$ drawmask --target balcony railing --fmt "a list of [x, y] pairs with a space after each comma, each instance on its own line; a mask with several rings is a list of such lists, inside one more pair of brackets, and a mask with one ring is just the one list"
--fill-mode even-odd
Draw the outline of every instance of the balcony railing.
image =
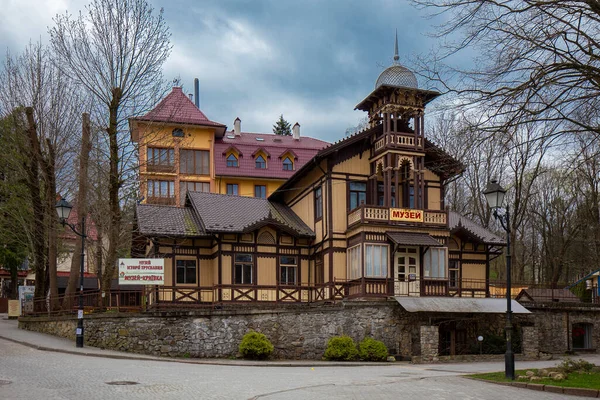
[[175, 165], [171, 165], [153, 164], [149, 163], [146, 165], [147, 171], [147, 172], [160, 173], [174, 173], [176, 172]]
[[397, 221], [390, 219], [390, 208], [385, 207], [365, 205], [363, 204], [349, 213], [347, 217], [347, 226], [350, 227], [359, 223], [379, 223], [395, 225], [400, 224], [405, 225], [407, 224], [417, 226], [425, 225], [440, 226], [447, 226], [447, 212], [443, 210], [414, 210], [423, 212], [423, 222], [419, 222]]

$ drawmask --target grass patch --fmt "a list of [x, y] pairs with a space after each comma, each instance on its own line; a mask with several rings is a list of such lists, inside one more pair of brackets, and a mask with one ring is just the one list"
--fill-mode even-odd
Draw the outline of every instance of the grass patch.
[[[565, 380], [560, 381], [556, 381], [550, 378], [544, 378], [530, 382], [527, 380], [519, 380], [515, 379], [515, 382], [522, 382], [540, 384], [564, 387], [600, 389], [600, 373], [596, 372], [571, 372]], [[511, 380], [505, 377], [505, 372], [496, 372], [494, 373], [487, 373], [468, 375], [468, 377], [497, 382], [511, 382]], [[519, 370], [515, 372], [515, 376], [525, 375], [526, 371], [534, 371], [537, 375], [538, 369], [530, 369], [528, 370]]]

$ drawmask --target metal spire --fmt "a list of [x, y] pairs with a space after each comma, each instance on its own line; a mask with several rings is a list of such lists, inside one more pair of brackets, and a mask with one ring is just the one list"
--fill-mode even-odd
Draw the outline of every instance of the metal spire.
[[396, 27], [395, 42], [395, 51], [394, 60], [396, 63], [399, 59], [398, 50], [398, 42], [397, 29]]

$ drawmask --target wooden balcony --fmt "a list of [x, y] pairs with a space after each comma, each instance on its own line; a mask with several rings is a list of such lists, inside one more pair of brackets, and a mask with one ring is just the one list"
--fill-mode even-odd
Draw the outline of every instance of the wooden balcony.
[[348, 213], [347, 219], [347, 226], [350, 227], [360, 223], [365, 224], [370, 224], [374, 223], [378, 224], [399, 225], [424, 226], [428, 226], [443, 227], [447, 226], [447, 212], [444, 210], [413, 210], [416, 212], [423, 212], [423, 222], [397, 221], [390, 217], [390, 210], [397, 210], [384, 207], [366, 205], [362, 205]]
[[146, 204], [165, 205], [176, 205], [175, 197], [148, 197], [146, 201], [148, 203]]
[[146, 171], [149, 173], [174, 173], [176, 172], [175, 165], [168, 165], [152, 164], [148, 163], [146, 166]]
[[386, 149], [393, 148], [408, 148], [412, 150], [423, 150], [423, 138], [411, 133], [390, 133], [392, 134], [385, 135], [375, 142], [374, 149], [376, 155]]

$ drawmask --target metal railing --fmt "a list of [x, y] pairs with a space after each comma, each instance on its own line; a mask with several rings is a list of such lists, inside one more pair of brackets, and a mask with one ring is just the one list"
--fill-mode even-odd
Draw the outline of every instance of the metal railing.
[[[83, 295], [84, 313], [101, 312], [140, 312], [144, 310], [146, 299], [142, 290], [129, 290], [131, 291], [117, 290], [103, 293], [97, 290], [85, 291]], [[49, 296], [42, 298], [36, 298], [28, 304], [23, 307], [23, 315], [31, 316], [54, 315], [67, 315], [72, 314], [76, 315], [79, 305], [79, 293], [67, 296], [59, 295], [53, 302]]]

